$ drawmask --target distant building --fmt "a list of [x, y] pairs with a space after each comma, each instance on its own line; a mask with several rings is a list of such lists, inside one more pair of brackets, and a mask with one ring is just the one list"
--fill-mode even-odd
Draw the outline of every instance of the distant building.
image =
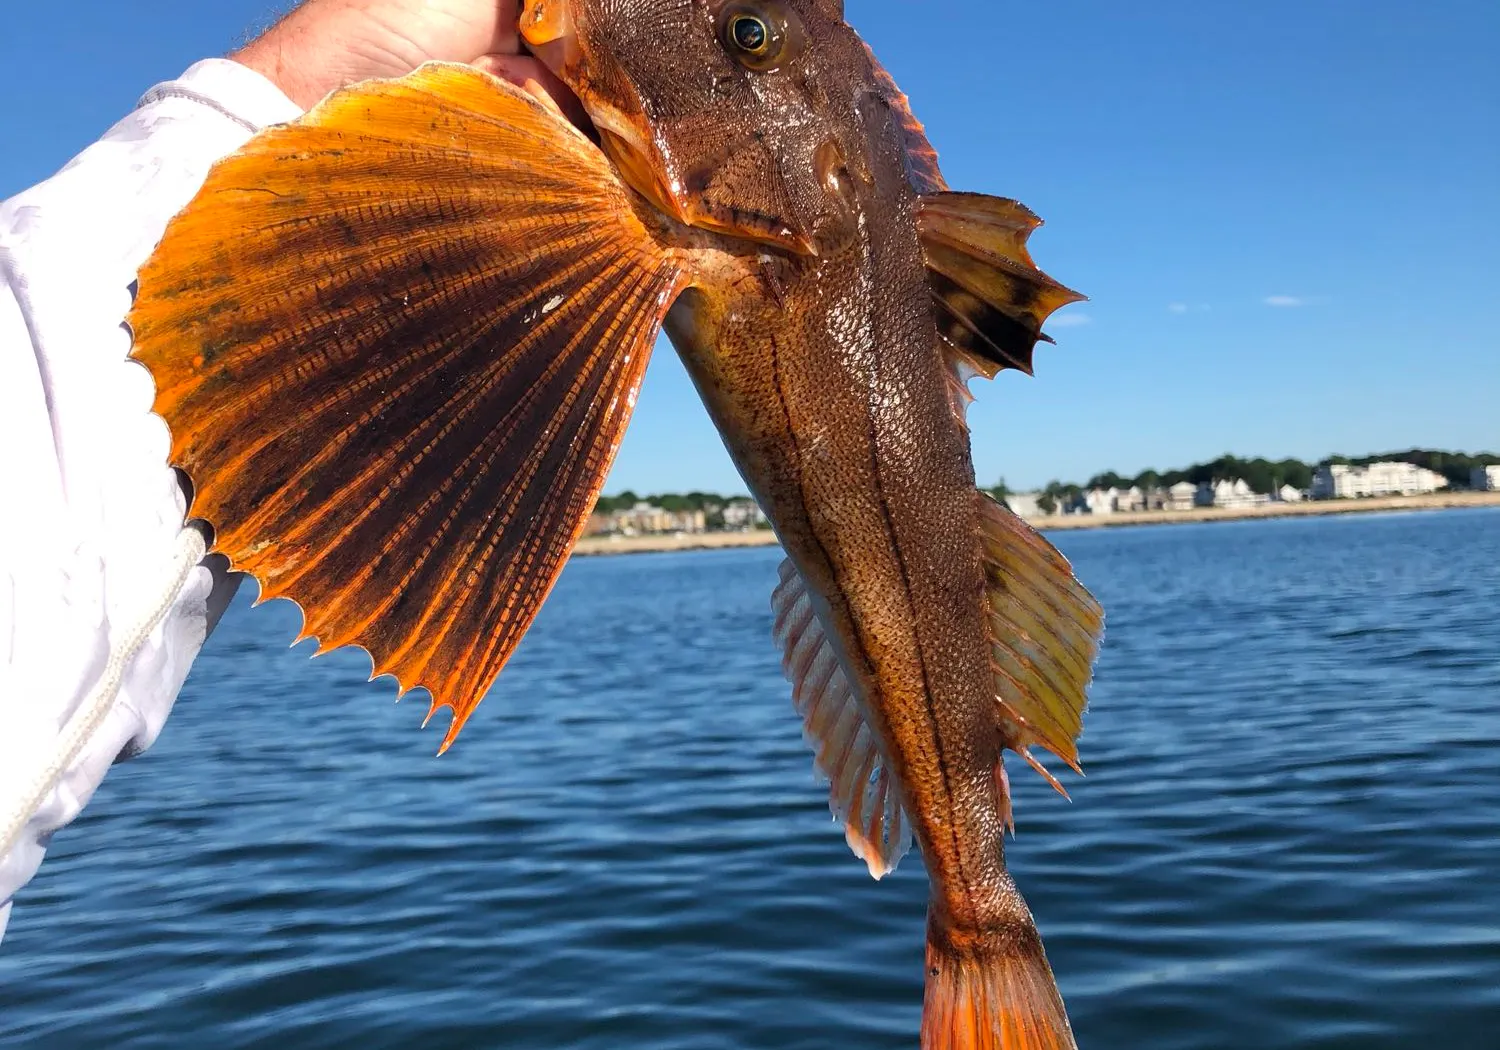
[[1475, 468], [1472, 473], [1471, 486], [1474, 490], [1485, 491], [1500, 491], [1500, 465], [1491, 465], [1491, 466]]
[[[633, 508], [602, 516], [607, 519], [601, 531], [594, 534], [605, 534], [629, 536], [683, 533], [702, 533], [707, 531], [707, 515], [703, 510], [673, 512], [645, 503], [639, 503]], [[591, 518], [590, 529], [595, 527]]]
[[[1088, 513], [1103, 515], [1118, 513], [1131, 513], [1152, 509], [1147, 493], [1135, 485], [1127, 489], [1112, 487], [1105, 489], [1094, 489], [1085, 494], [1084, 501]], [[1159, 494], [1156, 509], [1160, 509], [1161, 502], [1166, 498]], [[1151, 491], [1160, 493], [1160, 489]]]
[[732, 531], [751, 531], [768, 522], [765, 514], [754, 500], [746, 499], [739, 499], [728, 502], [722, 510], [725, 529]]
[[1166, 509], [1171, 498], [1168, 490], [1160, 487], [1149, 487], [1141, 491], [1141, 504], [1140, 509], [1146, 511], [1158, 511]]
[[1038, 504], [1042, 494], [1038, 492], [1030, 492], [1016, 493], [1012, 492], [1007, 494], [1006, 503], [1014, 513], [1023, 519], [1029, 521], [1047, 517]]
[[1303, 491], [1290, 485], [1282, 485], [1278, 491], [1272, 494], [1271, 499], [1275, 502], [1290, 503], [1303, 501], [1307, 496]]
[[1116, 512], [1116, 504], [1119, 490], [1112, 487], [1108, 489], [1093, 489], [1084, 494], [1084, 502], [1087, 512], [1092, 515], [1110, 515]]
[[1167, 491], [1167, 496], [1164, 509], [1175, 511], [1191, 511], [1197, 504], [1198, 487], [1187, 481], [1182, 481], [1170, 487]]
[[1314, 499], [1339, 499], [1432, 493], [1446, 487], [1448, 483], [1444, 476], [1409, 463], [1399, 462], [1377, 462], [1364, 467], [1335, 464], [1321, 466], [1313, 478], [1312, 495]]
[[1236, 479], [1202, 483], [1196, 491], [1197, 506], [1227, 509], [1244, 509], [1264, 505], [1269, 502], [1269, 496], [1255, 493], [1243, 479]]

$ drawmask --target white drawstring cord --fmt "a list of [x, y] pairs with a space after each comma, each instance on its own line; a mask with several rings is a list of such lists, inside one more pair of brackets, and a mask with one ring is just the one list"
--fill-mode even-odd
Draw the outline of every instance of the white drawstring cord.
[[196, 529], [187, 527], [177, 537], [171, 579], [150, 609], [110, 652], [102, 676], [83, 704], [70, 720], [54, 758], [34, 779], [30, 789], [7, 816], [0, 839], [0, 858], [5, 857], [15, 846], [35, 811], [105, 719], [119, 693], [127, 667], [150, 635], [166, 616], [192, 571], [206, 555], [204, 539]]

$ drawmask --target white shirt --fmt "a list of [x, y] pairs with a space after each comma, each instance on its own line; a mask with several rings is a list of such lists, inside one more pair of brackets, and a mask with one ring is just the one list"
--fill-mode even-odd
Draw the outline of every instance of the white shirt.
[[177, 585], [185, 500], [167, 460], [168, 432], [151, 410], [153, 386], [146, 368], [127, 359], [131, 337], [122, 322], [131, 302], [131, 285], [173, 215], [190, 202], [214, 162], [237, 149], [261, 126], [295, 119], [302, 111], [264, 77], [228, 59], [197, 62], [178, 79], [153, 88], [130, 114], [53, 177], [0, 205], [0, 837], [8, 816], [47, 779], [40, 775], [61, 751], [69, 722], [99, 685], [112, 652], [125, 653], [124, 636], [161, 605], [167, 611], [124, 667], [119, 690], [106, 715], [26, 820], [18, 844], [0, 859], [0, 936], [10, 913], [12, 896], [36, 873], [50, 836], [76, 818], [115, 761], [144, 751], [158, 736], [193, 660], [234, 589], [219, 558], [199, 564]]

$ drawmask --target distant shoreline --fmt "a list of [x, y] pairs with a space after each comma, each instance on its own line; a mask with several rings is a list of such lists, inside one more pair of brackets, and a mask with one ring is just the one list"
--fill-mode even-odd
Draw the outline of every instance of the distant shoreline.
[[573, 552], [574, 557], [613, 556], [619, 555], [768, 547], [777, 545], [778, 541], [772, 530], [758, 530], [751, 532], [716, 532], [646, 535], [629, 537], [617, 536], [589, 537], [581, 540]]
[[[1105, 515], [1065, 515], [1033, 519], [1029, 522], [1040, 531], [1066, 531], [1151, 525], [1168, 525], [1385, 512], [1408, 512], [1500, 506], [1500, 492], [1459, 492], [1412, 496], [1282, 503], [1239, 509], [1204, 508], [1187, 511], [1128, 512]], [[734, 532], [586, 538], [578, 544], [573, 556], [587, 557], [769, 547], [778, 544], [774, 533], [768, 530], [743, 533]]]
[[1151, 511], [1118, 513], [1107, 515], [1070, 515], [1033, 519], [1030, 523], [1039, 530], [1068, 530], [1146, 525], [1162, 525], [1375, 513], [1410, 512], [1500, 506], [1500, 492], [1464, 492], [1406, 496], [1275, 503], [1240, 509], [1200, 508], [1189, 511]]

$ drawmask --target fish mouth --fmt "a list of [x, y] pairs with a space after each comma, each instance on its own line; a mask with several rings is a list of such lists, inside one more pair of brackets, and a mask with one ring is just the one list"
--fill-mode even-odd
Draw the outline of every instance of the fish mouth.
[[576, 57], [576, 34], [567, 0], [524, 0], [518, 21], [519, 33], [533, 53], [549, 44], [570, 41], [575, 42], [575, 47], [571, 49]]
[[544, 61], [577, 95], [595, 129], [599, 145], [628, 186], [655, 205], [658, 210], [684, 224], [693, 224], [680, 199], [680, 187], [668, 184], [660, 153], [641, 132], [646, 122], [643, 115], [633, 119], [616, 106], [604, 102], [597, 91], [590, 90], [576, 25], [567, 0], [525, 0], [519, 18], [518, 29], [527, 49]]
[[626, 183], [666, 215], [684, 225], [734, 239], [749, 241], [800, 256], [816, 256], [820, 254], [816, 241], [808, 232], [776, 217], [714, 205], [694, 190], [695, 172], [689, 172], [684, 178], [668, 173], [671, 167], [664, 162], [662, 152], [655, 142], [641, 135], [633, 123], [613, 109], [601, 109], [597, 112], [590, 111], [602, 148]]
[[687, 208], [683, 205], [681, 187], [668, 179], [659, 158], [659, 151], [642, 139], [637, 130], [623, 115], [613, 110], [584, 102], [599, 138], [600, 146], [627, 185], [649, 201], [661, 212], [685, 225], [695, 225]]

